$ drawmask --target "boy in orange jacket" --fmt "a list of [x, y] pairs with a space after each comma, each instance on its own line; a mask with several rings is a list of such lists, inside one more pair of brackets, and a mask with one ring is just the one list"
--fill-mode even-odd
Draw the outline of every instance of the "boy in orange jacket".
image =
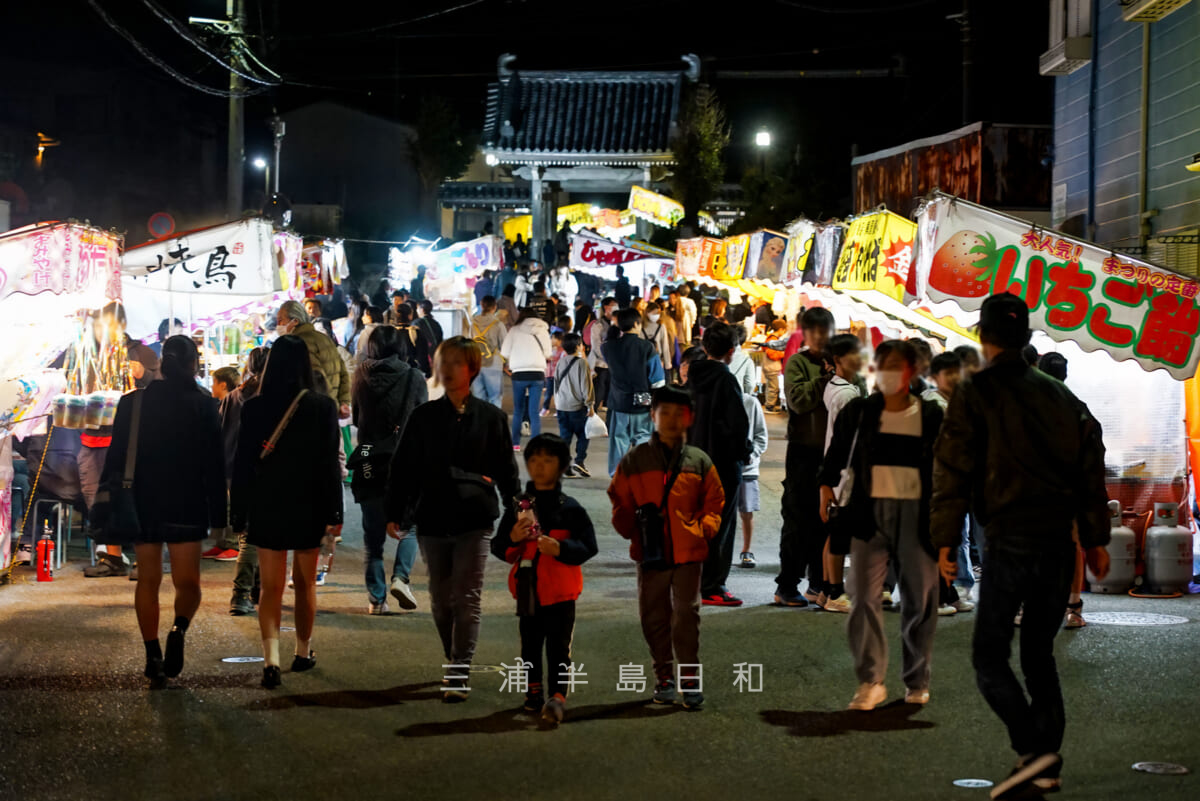
[[650, 648], [656, 680], [653, 702], [670, 705], [676, 698], [675, 657], [679, 658], [679, 684], [685, 708], [700, 709], [704, 703], [698, 651], [701, 571], [708, 554], [708, 542], [718, 532], [725, 495], [710, 456], [685, 441], [693, 416], [691, 395], [681, 387], [663, 387], [654, 392], [650, 408], [655, 431], [651, 441], [633, 448], [623, 458], [607, 491], [613, 506], [613, 526], [620, 535], [630, 541], [630, 557], [638, 563], [638, 595], [643, 634]]
[[[555, 725], [563, 721], [567, 688], [562, 680], [572, 667], [571, 648], [575, 617], [575, 601], [583, 590], [581, 565], [599, 551], [590, 517], [578, 502], [561, 492], [561, 480], [571, 465], [568, 443], [556, 435], [542, 434], [528, 441], [523, 453], [530, 479], [526, 493], [518, 497], [502, 518], [491, 544], [492, 554], [512, 564], [508, 585], [517, 603], [522, 662], [527, 664], [528, 687], [523, 709], [533, 712], [541, 711], [543, 720]], [[543, 642], [550, 671], [544, 691], [542, 656]]]

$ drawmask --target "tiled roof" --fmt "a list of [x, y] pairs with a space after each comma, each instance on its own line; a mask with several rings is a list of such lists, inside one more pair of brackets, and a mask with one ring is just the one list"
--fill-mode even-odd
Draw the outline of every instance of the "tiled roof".
[[516, 163], [537, 156], [559, 163], [625, 163], [641, 161], [671, 161], [670, 144], [679, 112], [680, 101], [685, 81], [698, 78], [698, 61], [689, 61], [691, 69], [669, 72], [520, 72], [506, 68], [513, 58], [502, 56], [499, 80], [489, 86], [482, 142], [484, 151], [497, 154], [502, 163]]
[[530, 201], [530, 186], [527, 182], [519, 183], [477, 183], [452, 181], [441, 183], [438, 192], [438, 198], [445, 205], [480, 207], [502, 206], [515, 204], [528, 205]]

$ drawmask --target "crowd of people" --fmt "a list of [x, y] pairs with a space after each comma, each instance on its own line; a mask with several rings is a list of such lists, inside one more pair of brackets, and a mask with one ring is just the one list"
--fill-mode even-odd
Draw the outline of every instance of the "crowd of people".
[[[844, 613], [858, 687], [849, 708], [869, 712], [888, 698], [885, 606], [899, 605], [905, 702], [928, 704], [937, 617], [976, 610], [974, 663], [984, 697], [1006, 724], [1019, 761], [1007, 783], [1057, 787], [1064, 716], [1051, 646], [1060, 625], [1081, 626], [1082, 563], [1104, 575], [1108, 527], [1100, 426], [1065, 386], [1065, 359], [1029, 353], [1028, 309], [1011, 295], [987, 299], [978, 325], [983, 354], [971, 346], [937, 353], [922, 339], [881, 341], [868, 351], [862, 332], [838, 332], [829, 310], [810, 307], [790, 325], [765, 305], [707, 297], [688, 283], [634, 292], [620, 270], [611, 295], [584, 288], [567, 268], [530, 275], [482, 275], [465, 335], [445, 336], [429, 301], [397, 291], [388, 310], [352, 300], [346, 320], [326, 320], [320, 300], [281, 305], [273, 343], [250, 353], [243, 372], [216, 370], [212, 399], [197, 383], [201, 354], [188, 336], [167, 337], [158, 360], [129, 349], [143, 366], [137, 392], [122, 397], [93, 489], [118, 486], [132, 458], [138, 529], [106, 542], [98, 575], [122, 575], [121, 545], [133, 543], [137, 557], [136, 611], [146, 651], [145, 674], [155, 688], [183, 671], [185, 633], [200, 603], [199, 566], [203, 556], [235, 562], [230, 614], [259, 614], [266, 688], [282, 684], [279, 636], [288, 562], [296, 595], [294, 672], [314, 669], [316, 592], [342, 532], [344, 481], [361, 507], [368, 614], [418, 608], [410, 578], [418, 551], [428, 568], [430, 608], [449, 668], [442, 682], [445, 701], [465, 700], [481, 621], [481, 596], [489, 553], [512, 565], [508, 583], [520, 617], [521, 654], [530, 671], [525, 707], [556, 724], [564, 715], [576, 608], [587, 560], [597, 553], [596, 531], [585, 509], [564, 491], [564, 479], [588, 478], [589, 441], [605, 430], [613, 531], [630, 541], [643, 633], [654, 665], [654, 703], [704, 707], [698, 676], [700, 607], [742, 605], [729, 586], [732, 567], [754, 568], [754, 513], [760, 510], [759, 463], [768, 446], [767, 414], [787, 414], [787, 447], [775, 605]], [[164, 544], [170, 552], [175, 612], [164, 650], [160, 646], [158, 597]], [[1015, 624], [1019, 625], [1028, 696], [1007, 662]], [[384, 565], [387, 539], [398, 540], [390, 576]], [[559, 433], [542, 433], [541, 418], [556, 416]], [[524, 459], [530, 482], [522, 489], [515, 453]], [[511, 388], [512, 417], [502, 407], [506, 374]], [[209, 532], [218, 538], [211, 550], [200, 551]]]

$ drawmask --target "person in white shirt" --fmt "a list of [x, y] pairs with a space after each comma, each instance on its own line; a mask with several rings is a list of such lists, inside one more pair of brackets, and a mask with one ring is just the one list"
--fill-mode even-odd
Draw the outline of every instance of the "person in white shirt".
[[569, 310], [574, 309], [575, 301], [579, 291], [578, 283], [575, 277], [566, 265], [557, 267], [552, 273], [549, 282], [549, 292], [559, 297], [561, 301], [561, 307]]
[[501, 346], [501, 354], [512, 377], [513, 394], [512, 439], [514, 450], [520, 450], [521, 425], [524, 418], [530, 422], [531, 437], [540, 434], [540, 407], [548, 361], [552, 352], [548, 325], [545, 321], [538, 318], [532, 309], [523, 309], [517, 323], [506, 335]]
[[524, 309], [534, 292], [535, 278], [529, 272], [524, 272], [517, 275], [515, 282], [515, 290], [514, 301], [518, 309]]
[[[862, 344], [856, 335], [845, 334], [832, 337], [827, 350], [833, 359], [836, 371], [824, 390], [823, 399], [829, 414], [824, 450], [828, 452], [838, 415], [847, 404], [856, 399], [866, 397], [865, 386], [860, 374], [862, 367]], [[853, 607], [844, 585], [844, 562], [850, 546], [849, 540], [840, 535], [826, 537], [823, 553], [824, 571], [828, 588], [818, 600], [818, 605], [827, 611], [848, 614]]]
[[743, 548], [740, 554], [740, 565], [744, 568], [756, 568], [756, 561], [751, 549], [753, 533], [753, 514], [761, 508], [758, 482], [761, 456], [766, 452], [768, 445], [768, 433], [763, 409], [756, 397], [751, 394], [743, 394], [743, 402], [750, 425], [750, 434], [753, 446], [750, 458], [743, 472], [743, 479], [739, 489], [738, 508], [742, 523], [743, 539]]
[[679, 337], [682, 350], [692, 345], [692, 334], [699, 315], [695, 301], [689, 296], [691, 291], [689, 285], [685, 284], [679, 288], [681, 314], [679, 322]]

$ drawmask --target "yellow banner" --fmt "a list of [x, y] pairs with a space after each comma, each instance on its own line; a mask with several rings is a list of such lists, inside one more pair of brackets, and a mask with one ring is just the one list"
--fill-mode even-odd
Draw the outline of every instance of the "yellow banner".
[[724, 256], [713, 268], [713, 276], [719, 280], [736, 280], [742, 278], [750, 243], [750, 234], [744, 234], [738, 236], [726, 238], [724, 242]]
[[851, 223], [833, 275], [833, 288], [840, 290], [876, 290], [898, 301], [902, 301], [912, 262], [913, 250], [917, 227], [915, 223], [888, 211], [880, 211], [857, 217]]

